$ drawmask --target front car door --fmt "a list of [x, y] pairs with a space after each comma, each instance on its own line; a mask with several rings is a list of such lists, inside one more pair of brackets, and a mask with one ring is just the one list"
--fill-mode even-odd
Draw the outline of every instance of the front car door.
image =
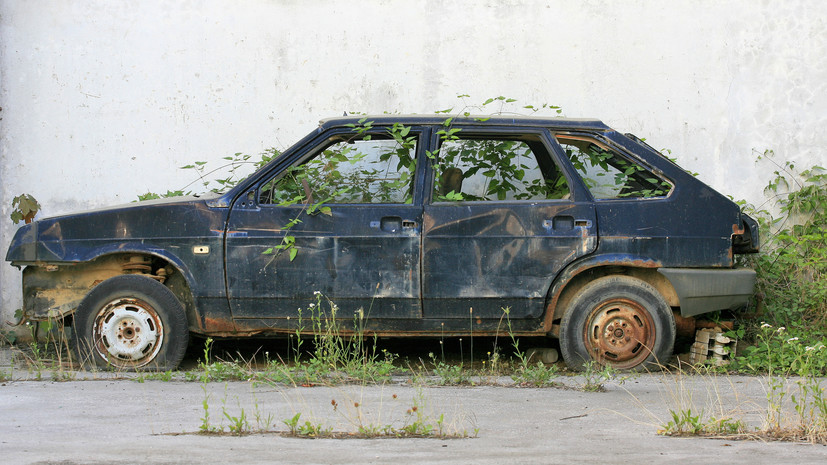
[[321, 135], [296, 157], [290, 167], [265, 177], [233, 204], [229, 220], [226, 245], [228, 294], [235, 323], [239, 330], [252, 330], [258, 327], [283, 328], [295, 326], [300, 308], [307, 312], [320, 295], [328, 313], [335, 307], [338, 318], [393, 319], [421, 318], [420, 254], [422, 207], [413, 201], [420, 131], [397, 126], [391, 128], [355, 129], [351, 128], [332, 129]]

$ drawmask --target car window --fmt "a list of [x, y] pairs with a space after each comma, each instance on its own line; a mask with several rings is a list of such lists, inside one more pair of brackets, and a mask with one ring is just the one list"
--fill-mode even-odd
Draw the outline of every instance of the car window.
[[489, 136], [472, 136], [443, 141], [434, 164], [434, 190], [433, 197], [435, 201], [494, 201], [559, 199], [568, 198], [570, 191], [565, 177], [550, 156], [548, 151], [537, 135], [508, 138]]
[[259, 204], [312, 203], [410, 203], [412, 196], [412, 183], [415, 170], [415, 158], [417, 137], [405, 131], [404, 135], [383, 133], [341, 134], [328, 139], [310, 158], [289, 168], [264, 184], [259, 193]]
[[610, 148], [596, 140], [580, 136], [558, 135], [556, 138], [574, 167], [595, 199], [648, 198], [666, 196], [672, 190], [672, 185], [639, 164], [623, 156], [617, 151]]

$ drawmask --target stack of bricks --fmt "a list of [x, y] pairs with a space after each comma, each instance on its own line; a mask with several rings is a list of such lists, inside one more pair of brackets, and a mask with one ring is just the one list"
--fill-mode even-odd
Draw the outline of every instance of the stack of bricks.
[[692, 346], [690, 352], [690, 363], [694, 364], [706, 362], [716, 366], [726, 365], [730, 363], [730, 358], [735, 355], [735, 341], [724, 334], [720, 327], [699, 329], [696, 333], [696, 341]]

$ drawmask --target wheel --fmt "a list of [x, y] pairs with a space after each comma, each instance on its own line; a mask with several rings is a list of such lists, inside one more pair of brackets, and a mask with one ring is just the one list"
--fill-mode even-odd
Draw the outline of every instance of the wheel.
[[81, 302], [74, 317], [73, 345], [81, 363], [118, 370], [134, 370], [145, 368], [163, 371], [175, 369], [183, 358], [188, 342], [189, 335], [186, 316], [183, 306], [169, 289], [157, 281], [140, 275], [123, 275], [111, 278], [95, 286]]
[[563, 358], [571, 369], [582, 370], [585, 363], [591, 361], [623, 370], [654, 367], [665, 361], [672, 354], [676, 332], [675, 320], [670, 308], [655, 288], [641, 280], [625, 276], [608, 276], [596, 280], [585, 286], [572, 301], [561, 322], [560, 342]]

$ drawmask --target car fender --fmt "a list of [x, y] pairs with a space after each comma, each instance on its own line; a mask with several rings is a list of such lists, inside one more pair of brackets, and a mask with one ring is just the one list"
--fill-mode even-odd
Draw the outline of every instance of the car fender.
[[[578, 281], [588, 282], [597, 277], [614, 273], [622, 274], [626, 270], [632, 269], [653, 271], [662, 266], [661, 262], [647, 257], [633, 254], [615, 253], [590, 255], [576, 260], [563, 269], [554, 279], [548, 293], [546, 300], [546, 311], [543, 325], [546, 330], [551, 332], [553, 321], [561, 318], [571, 297], [576, 293], [576, 289], [568, 285], [577, 286]], [[661, 286], [656, 286], [659, 290]]]

